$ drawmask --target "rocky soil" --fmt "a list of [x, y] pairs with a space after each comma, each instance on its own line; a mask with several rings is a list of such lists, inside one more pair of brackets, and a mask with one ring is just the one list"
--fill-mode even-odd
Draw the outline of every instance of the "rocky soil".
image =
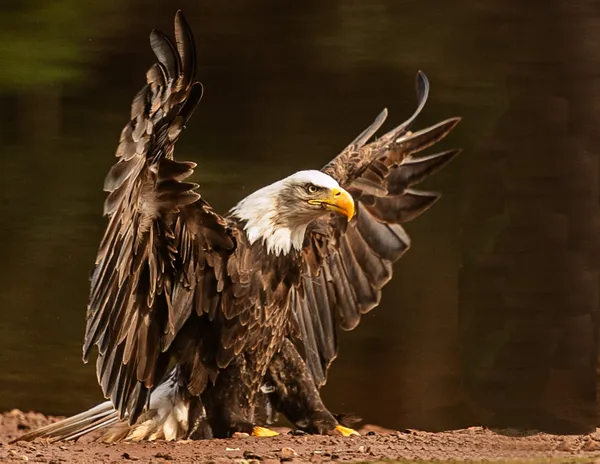
[[171, 462], [183, 463], [194, 462], [276, 464], [280, 463], [359, 462], [389, 460], [439, 460], [470, 461], [577, 462], [600, 462], [600, 429], [591, 435], [569, 436], [558, 436], [540, 433], [519, 433], [509, 430], [493, 431], [479, 427], [441, 433], [431, 433], [412, 430], [393, 431], [374, 426], [366, 426], [360, 429], [361, 437], [291, 436], [288, 429], [278, 429], [282, 435], [271, 438], [257, 438], [253, 437], [173, 443], [164, 442], [104, 444], [93, 441], [93, 437], [84, 437], [77, 442], [57, 443], [38, 442], [9, 444], [10, 440], [27, 431], [55, 420], [38, 413], [25, 413], [16, 410], [0, 415], [0, 462], [81, 463], [119, 463], [132, 461], [159, 463]]

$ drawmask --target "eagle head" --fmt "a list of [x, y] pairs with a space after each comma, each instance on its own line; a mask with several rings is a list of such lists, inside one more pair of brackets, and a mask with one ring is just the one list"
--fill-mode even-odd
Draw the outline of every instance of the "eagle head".
[[287, 254], [292, 248], [297, 250], [301, 249], [308, 225], [313, 221], [331, 212], [343, 215], [350, 221], [354, 215], [355, 209], [352, 196], [338, 184], [336, 180], [320, 171], [314, 170], [304, 170], [296, 173], [254, 192], [239, 203], [231, 210], [232, 216], [236, 217], [244, 222], [244, 229], [251, 244], [261, 240], [269, 254]]

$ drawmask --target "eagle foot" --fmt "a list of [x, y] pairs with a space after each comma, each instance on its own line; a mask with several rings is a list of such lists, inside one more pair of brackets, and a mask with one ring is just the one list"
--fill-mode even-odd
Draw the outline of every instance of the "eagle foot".
[[254, 426], [252, 432], [252, 436], [263, 437], [271, 437], [279, 435], [279, 433], [264, 427], [258, 426]]
[[334, 430], [345, 437], [354, 436], [361, 436], [358, 432], [351, 428], [345, 427], [341, 425], [337, 425]]

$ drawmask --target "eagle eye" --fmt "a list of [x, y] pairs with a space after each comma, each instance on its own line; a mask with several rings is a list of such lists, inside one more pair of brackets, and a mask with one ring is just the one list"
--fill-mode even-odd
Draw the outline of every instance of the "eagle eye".
[[308, 184], [306, 188], [307, 192], [311, 194], [317, 193], [318, 189], [315, 185], [311, 184]]

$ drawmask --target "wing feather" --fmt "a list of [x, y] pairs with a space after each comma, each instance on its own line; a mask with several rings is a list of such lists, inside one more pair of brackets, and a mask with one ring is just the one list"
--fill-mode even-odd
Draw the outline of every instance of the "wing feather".
[[406, 189], [403, 194], [395, 196], [375, 197], [372, 205], [366, 206], [366, 210], [380, 221], [387, 223], [401, 222], [402, 223], [408, 222], [424, 213], [430, 207], [440, 198], [439, 194], [432, 192], [425, 192]]
[[367, 275], [357, 260], [355, 248], [351, 243], [348, 235], [344, 235], [340, 240], [340, 259], [345, 265], [349, 281], [353, 283], [353, 288], [361, 305], [368, 310], [377, 305], [379, 300], [377, 293], [371, 284]]
[[[188, 367], [192, 389], [201, 388], [208, 374], [198, 360], [199, 350], [175, 350], [173, 346], [178, 334], [194, 314], [196, 320], [207, 312], [215, 311], [218, 300], [216, 272], [225, 256], [234, 246], [225, 219], [217, 215], [195, 190], [199, 185], [186, 181], [197, 164], [173, 160], [174, 145], [202, 97], [202, 86], [195, 79], [195, 51], [192, 32], [179, 11], [175, 18], [176, 45], [163, 33], [154, 30], [150, 36], [150, 44], [158, 60], [146, 74], [146, 84], [134, 98], [131, 108], [131, 118], [122, 131], [116, 153], [117, 161], [107, 174], [103, 189], [108, 192], [103, 211], [108, 217], [108, 225], [100, 245], [92, 276], [83, 350], [84, 361], [88, 359], [94, 346], [98, 346], [97, 375], [105, 397], [110, 398], [120, 417], [135, 421], [148, 401], [150, 391], [164, 376], [172, 356]], [[180, 359], [183, 351], [190, 359]]]
[[317, 312], [312, 312], [305, 299], [297, 299], [295, 291], [293, 294], [292, 304], [298, 308], [298, 320], [302, 336], [307, 342], [305, 346], [306, 350], [305, 355], [308, 364], [315, 367], [313, 374], [316, 378], [323, 378], [325, 373], [322, 367], [321, 355], [322, 351], [319, 350], [320, 344], [324, 334], [317, 336], [315, 332], [319, 330], [322, 326], [318, 323], [314, 323], [312, 314]]
[[317, 385], [322, 386], [326, 380], [327, 369], [337, 354], [337, 326], [344, 330], [353, 330], [359, 323], [362, 315], [377, 306], [381, 298], [382, 289], [392, 276], [392, 265], [410, 248], [410, 238], [401, 224], [416, 218], [429, 208], [440, 197], [437, 193], [418, 191], [410, 188], [443, 167], [459, 153], [457, 149], [419, 158], [412, 155], [435, 144], [446, 136], [459, 122], [460, 118], [452, 118], [414, 132], [409, 130], [425, 105], [429, 91], [429, 83], [424, 74], [419, 72], [416, 79], [418, 107], [409, 119], [373, 142], [367, 143], [386, 118], [387, 110], [383, 111], [372, 124], [321, 170], [333, 177], [354, 196], [356, 207], [356, 216], [345, 226], [338, 217], [334, 217], [309, 232], [303, 256], [305, 265], [303, 276], [294, 308], [307, 365]]

